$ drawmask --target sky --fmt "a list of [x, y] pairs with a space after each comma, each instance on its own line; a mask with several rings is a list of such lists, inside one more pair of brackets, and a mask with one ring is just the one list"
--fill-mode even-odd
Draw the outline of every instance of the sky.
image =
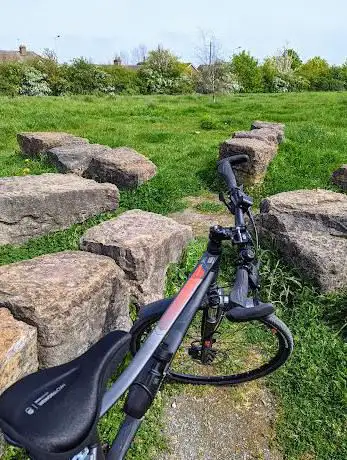
[[248, 0], [244, 1], [222, 0], [83, 0], [0, 0], [0, 49], [7, 50], [16, 49], [20, 43], [39, 53], [46, 47], [55, 51], [60, 62], [69, 62], [75, 57], [83, 56], [97, 63], [111, 63], [116, 55], [126, 55], [131, 62], [132, 50], [142, 43], [149, 49], [156, 48], [158, 44], [170, 49], [184, 61], [198, 63], [197, 52], [201, 42], [201, 31], [217, 38], [224, 58], [228, 58], [240, 47], [260, 59], [273, 54], [285, 46], [296, 49], [304, 60], [317, 55], [324, 57], [332, 64], [339, 64], [347, 60], [347, 0]]

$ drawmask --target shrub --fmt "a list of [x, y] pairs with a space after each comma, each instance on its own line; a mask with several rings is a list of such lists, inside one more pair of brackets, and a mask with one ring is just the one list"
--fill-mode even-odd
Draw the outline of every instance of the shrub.
[[343, 81], [329, 77], [324, 77], [317, 79], [314, 84], [315, 89], [325, 91], [342, 91], [346, 89], [345, 83]]
[[45, 75], [45, 78], [51, 90], [52, 95], [57, 96], [68, 94], [70, 91], [70, 84], [66, 76], [66, 65], [59, 65], [55, 56], [54, 53], [50, 53], [46, 52], [46, 55], [42, 58], [31, 61], [31, 66], [34, 67]]
[[180, 94], [192, 92], [193, 88], [193, 82], [191, 77], [187, 74], [185, 65], [179, 62], [178, 58], [169, 51], [159, 48], [154, 51], [150, 51], [147, 59], [142, 66], [139, 72], [139, 76], [141, 83], [141, 91], [146, 94]]
[[51, 94], [51, 90], [46, 80], [45, 81], [46, 75], [41, 72], [33, 67], [25, 67], [24, 73], [19, 92], [19, 94], [29, 96], [46, 96]]
[[138, 94], [140, 91], [140, 83], [138, 73], [138, 71], [125, 68], [126, 67], [111, 65], [101, 66], [100, 67], [101, 70], [108, 74], [108, 77], [110, 85], [113, 89], [113, 92], [119, 94]]
[[20, 63], [5, 62], [0, 64], [0, 94], [12, 96], [18, 95], [20, 89], [24, 74], [25, 67]]
[[75, 59], [71, 65], [65, 67], [66, 77], [70, 84], [70, 91], [74, 94], [86, 94], [109, 93], [114, 93], [116, 89], [112, 86], [109, 74], [102, 70], [102, 69], [83, 58]]

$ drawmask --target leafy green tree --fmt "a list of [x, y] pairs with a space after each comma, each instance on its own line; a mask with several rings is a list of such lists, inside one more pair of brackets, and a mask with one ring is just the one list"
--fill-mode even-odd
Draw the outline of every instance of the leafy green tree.
[[331, 77], [329, 86], [335, 90], [339, 91], [347, 89], [347, 60], [343, 65], [339, 66], [331, 66], [330, 69], [330, 73]]
[[41, 58], [33, 60], [30, 65], [45, 75], [45, 79], [51, 90], [51, 95], [58, 96], [66, 94], [70, 91], [70, 85], [66, 75], [66, 65], [59, 65], [55, 52], [49, 49], [45, 49]]
[[139, 74], [142, 84], [142, 92], [152, 94], [152, 93], [163, 94], [178, 94], [188, 92], [192, 92], [193, 88], [193, 82], [191, 78], [186, 72], [186, 66], [179, 61], [177, 57], [168, 50], [158, 47], [158, 49], [150, 51], [146, 60], [141, 67]]
[[109, 75], [99, 67], [89, 62], [85, 58], [74, 59], [72, 64], [68, 66], [65, 66], [66, 77], [69, 82], [70, 91], [74, 94], [85, 94], [112, 93], [113, 87], [112, 89]]
[[0, 63], [0, 94], [12, 96], [18, 95], [19, 93], [25, 70], [25, 66], [21, 63], [11, 62]]
[[293, 49], [289, 48], [290, 49], [286, 49], [283, 51], [283, 55], [287, 55], [291, 60], [291, 68], [294, 70], [298, 69], [302, 64], [302, 61], [297, 51]]
[[282, 55], [271, 57], [266, 59], [261, 67], [263, 81], [263, 85], [265, 92], [280, 92], [301, 91], [309, 89], [309, 82], [295, 71], [292, 67], [292, 61], [290, 56], [286, 54], [280, 54]]
[[262, 78], [263, 84], [263, 88], [265, 92], [276, 92], [275, 81], [276, 77], [278, 76], [278, 72], [273, 58], [266, 58], [264, 62], [261, 67]]
[[310, 82], [310, 89], [315, 90], [326, 90], [330, 76], [330, 68], [328, 62], [324, 59], [318, 56], [308, 60], [306, 63], [302, 64], [298, 70], [299, 74]]
[[262, 90], [262, 76], [260, 67], [257, 59], [251, 56], [249, 52], [243, 51], [238, 54], [234, 54], [231, 63], [231, 71], [236, 77], [241, 87], [244, 92], [258, 92]]

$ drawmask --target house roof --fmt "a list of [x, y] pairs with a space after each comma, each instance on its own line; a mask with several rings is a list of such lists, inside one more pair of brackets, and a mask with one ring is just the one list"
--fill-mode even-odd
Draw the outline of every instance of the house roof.
[[40, 56], [34, 52], [30, 51], [27, 51], [25, 47], [21, 46], [18, 51], [12, 50], [0, 50], [0, 62], [24, 62], [32, 59], [39, 58], [40, 58]]
[[190, 62], [187, 62], [183, 63], [185, 66], [191, 68], [192, 70], [197, 72], [198, 70], [198, 69], [195, 65]]

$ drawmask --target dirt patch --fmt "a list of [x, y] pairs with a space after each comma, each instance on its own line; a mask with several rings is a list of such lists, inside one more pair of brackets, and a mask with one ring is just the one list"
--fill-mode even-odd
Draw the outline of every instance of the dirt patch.
[[222, 208], [216, 212], [200, 211], [198, 208], [205, 204], [208, 210], [208, 204], [215, 206], [220, 204], [217, 196], [211, 194], [198, 197], [186, 197], [185, 200], [188, 206], [184, 211], [171, 214], [169, 216], [181, 224], [188, 225], [192, 227], [195, 236], [203, 236], [208, 237], [210, 227], [214, 225], [231, 226], [234, 224], [234, 218], [227, 210]]
[[252, 383], [236, 388], [213, 388], [209, 389], [189, 388], [183, 393], [171, 398], [164, 409], [164, 432], [167, 437], [170, 450], [155, 460], [283, 460], [282, 456], [273, 446], [273, 424], [275, 417], [275, 403], [273, 395], [258, 383]]

